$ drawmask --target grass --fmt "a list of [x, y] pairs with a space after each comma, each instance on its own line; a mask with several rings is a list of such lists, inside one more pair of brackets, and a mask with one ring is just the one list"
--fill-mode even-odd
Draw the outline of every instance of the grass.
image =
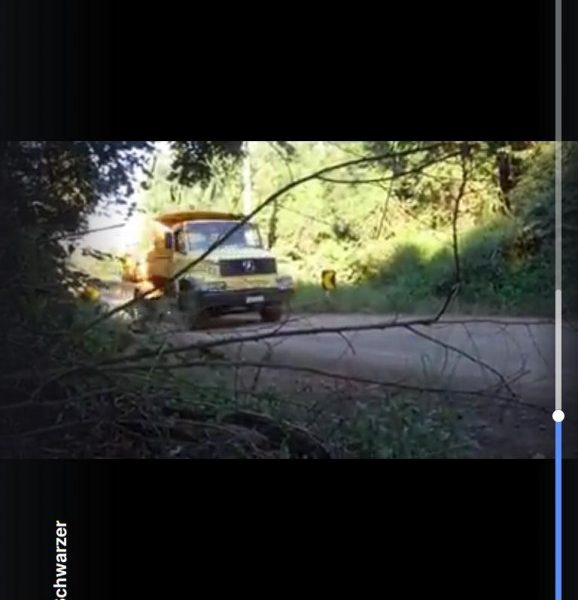
[[[328, 294], [318, 286], [311, 284], [300, 285], [291, 303], [291, 311], [309, 313], [378, 314], [400, 313], [405, 314], [433, 314], [442, 306], [446, 297], [441, 295], [432, 295], [429, 286], [421, 286], [405, 281], [399, 281], [388, 286], [382, 285], [361, 284], [356, 286], [342, 286]], [[507, 316], [550, 317], [553, 313], [553, 299], [535, 297], [529, 291], [528, 295], [515, 294], [511, 299], [489, 293], [480, 287], [480, 297], [475, 298], [475, 289], [468, 294], [454, 299], [446, 313], [451, 314], [490, 316]]]
[[470, 443], [455, 411], [445, 406], [433, 394], [429, 403], [423, 394], [418, 398], [406, 393], [383, 393], [378, 395], [361, 392], [336, 400], [333, 393], [326, 391], [321, 401], [319, 393], [312, 392], [311, 398], [305, 393], [296, 398], [278, 387], [237, 395], [228, 384], [226, 375], [217, 385], [210, 385], [201, 390], [196, 382], [185, 384], [181, 398], [185, 404], [196, 406], [200, 403], [214, 408], [217, 420], [226, 420], [228, 415], [240, 410], [264, 416], [273, 423], [304, 427], [319, 440], [329, 452], [332, 458], [353, 458], [376, 459], [399, 458], [453, 458], [466, 455], [470, 448]]
[[[418, 233], [410, 235], [406, 233], [389, 241], [348, 248], [339, 256], [331, 246], [322, 249], [315, 255], [291, 265], [290, 271], [298, 282], [297, 293], [292, 303], [292, 310], [307, 312], [382, 313], [431, 314], [441, 306], [455, 280], [455, 264], [450, 232], [433, 237]], [[543, 243], [539, 249], [531, 247], [531, 241], [525, 240], [522, 228], [515, 222], [503, 219], [497, 219], [491, 224], [471, 229], [460, 237], [461, 288], [449, 311], [462, 314], [549, 316], [553, 315], [553, 253], [551, 245]], [[321, 269], [319, 265], [337, 270], [338, 288], [328, 294], [322, 290], [318, 280]]]
[[423, 406], [422, 403], [411, 397], [391, 397], [377, 404], [364, 402], [357, 403], [355, 411], [342, 423], [335, 441], [339, 453], [339, 447], [345, 458], [348, 454], [363, 459], [403, 459], [454, 458], [465, 456], [470, 448], [470, 443], [459, 424], [457, 414], [446, 407]]

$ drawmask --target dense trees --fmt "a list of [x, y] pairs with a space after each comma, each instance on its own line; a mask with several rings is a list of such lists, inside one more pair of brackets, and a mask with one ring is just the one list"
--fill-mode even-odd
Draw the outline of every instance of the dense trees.
[[[269, 242], [304, 285], [316, 281], [320, 269], [329, 266], [338, 270], [340, 284], [358, 285], [351, 309], [359, 308], [358, 299], [374, 293], [374, 308], [408, 310], [424, 300], [436, 306], [455, 274], [452, 252], [452, 229], [457, 217], [465, 299], [481, 298], [485, 308], [507, 311], [532, 306], [532, 297], [542, 298], [550, 307], [553, 278], [554, 198], [554, 145], [546, 142], [384, 142], [264, 142], [253, 146], [251, 159], [254, 199], [257, 204], [289, 182], [331, 165], [362, 157], [385, 157], [377, 162], [355, 164], [323, 175], [291, 190], [269, 206], [257, 218]], [[90, 212], [122, 209], [127, 215], [136, 209], [128, 204], [137, 167], [149, 172], [139, 208], [151, 213], [182, 206], [241, 210], [243, 142], [168, 142], [169, 154], [155, 157], [155, 143], [134, 141], [0, 142], [0, 266], [3, 284], [0, 307], [3, 323], [0, 356], [6, 376], [0, 384], [13, 398], [60, 400], [69, 393], [58, 383], [48, 383], [41, 373], [82, 364], [89, 352], [109, 353], [116, 350], [109, 340], [76, 335], [83, 312], [75, 297], [86, 276], [71, 268], [68, 259], [73, 246], [64, 236], [85, 229]], [[567, 146], [565, 198], [569, 232], [576, 212], [576, 146]], [[74, 383], [75, 393], [89, 385], [85, 377]], [[574, 252], [571, 245], [565, 246], [569, 257]], [[100, 383], [100, 373], [90, 373]]]
[[[489, 308], [502, 306], [501, 295], [513, 287], [507, 283], [512, 273], [526, 267], [535, 274], [525, 284], [528, 291], [541, 281], [537, 294], [541, 298], [550, 284], [550, 278], [543, 276], [551, 267], [553, 231], [535, 226], [535, 211], [545, 210], [553, 219], [553, 144], [546, 142], [511, 141], [470, 142], [450, 141], [388, 141], [380, 142], [265, 142], [254, 144], [251, 157], [254, 202], [260, 203], [282, 186], [322, 168], [363, 157], [382, 157], [377, 161], [354, 164], [316, 178], [282, 196], [257, 217], [270, 246], [275, 246], [296, 276], [305, 282], [316, 280], [320, 264], [330, 264], [339, 270], [342, 283], [393, 281], [408, 270], [425, 271], [415, 295], [432, 299], [438, 290], [445, 289], [457, 262], [447, 250], [458, 243], [470, 270], [463, 281], [470, 281], [470, 300], [481, 292], [475, 279], [488, 268], [496, 280], [483, 283], [496, 300]], [[187, 146], [173, 146], [176, 162], [165, 156], [166, 165], [154, 173], [142, 203], [151, 213], [172, 206], [225, 208], [240, 211], [242, 144], [227, 142], [207, 157], [202, 176], [181, 157]], [[521, 309], [529, 298], [509, 292]], [[407, 264], [407, 256], [414, 256], [413, 263]]]
[[[492, 228], [502, 213], [510, 224], [528, 225], [537, 237], [552, 236], [552, 231], [536, 224], [547, 213], [552, 215], [551, 184], [553, 172], [552, 144], [542, 142], [383, 142], [265, 142], [255, 145], [251, 159], [255, 202], [260, 202], [284, 184], [323, 167], [360, 157], [390, 155], [382, 160], [340, 169], [296, 188], [270, 206], [258, 219], [270, 244], [278, 246], [282, 254], [294, 258], [294, 267], [305, 276], [318, 262], [339, 262], [351, 281], [368, 276], [374, 271], [369, 262], [385, 263], [401, 241], [427, 235], [443, 241], [449, 236], [455, 199], [459, 191], [465, 163], [468, 169], [468, 181], [459, 211], [460, 231], [463, 236], [476, 227]], [[62, 234], [84, 228], [87, 215], [106, 198], [110, 207], [124, 206], [128, 213], [135, 209], [126, 205], [136, 166], [150, 170], [142, 205], [150, 213], [172, 206], [200, 206], [238, 210], [242, 188], [240, 173], [243, 142], [169, 141], [170, 154], [153, 161], [155, 146], [149, 142], [37, 142], [3, 142], [0, 147], [0, 180], [5, 200], [2, 207], [3, 270], [20, 273], [19, 282], [40, 277], [53, 287], [60, 277], [70, 276], [65, 267], [66, 251], [57, 241]]]

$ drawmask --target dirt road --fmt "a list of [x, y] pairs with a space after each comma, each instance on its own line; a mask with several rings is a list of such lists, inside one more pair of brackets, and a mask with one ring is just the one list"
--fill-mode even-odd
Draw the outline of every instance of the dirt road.
[[[553, 450], [553, 431], [551, 413], [554, 409], [554, 325], [544, 320], [446, 317], [442, 323], [425, 327], [354, 331], [339, 333], [318, 332], [323, 329], [371, 326], [392, 321], [393, 317], [350, 315], [294, 316], [282, 326], [262, 325], [258, 320], [237, 316], [226, 317], [215, 321], [203, 332], [175, 333], [175, 342], [180, 345], [202, 340], [218, 340], [236, 337], [240, 340], [258, 336], [264, 339], [219, 347], [230, 359], [251, 362], [268, 361], [275, 364], [308, 369], [313, 374], [318, 371], [397, 384], [458, 392], [490, 392], [487, 396], [452, 394], [454, 405], [464, 416], [464, 423], [477, 441], [480, 457], [551, 457]], [[572, 328], [564, 327], [564, 408], [567, 415], [575, 414], [577, 391], [572, 361], [578, 344], [578, 336]], [[270, 370], [268, 374], [285, 388], [292, 386], [302, 372]], [[576, 436], [568, 426], [565, 441], [566, 457], [578, 457]], [[297, 334], [307, 329], [318, 331], [309, 335]], [[417, 317], [398, 317], [398, 321]], [[512, 400], [512, 391], [518, 398]]]
[[[442, 323], [412, 328], [398, 327], [382, 330], [372, 330], [373, 325], [392, 322], [393, 317], [350, 315], [294, 316], [282, 325], [263, 325], [258, 320], [239, 316], [229, 316], [211, 322], [205, 331], [174, 334], [179, 343], [190, 343], [196, 340], [249, 339], [255, 336], [264, 338], [243, 343], [241, 354], [239, 345], [229, 348], [229, 355], [249, 361], [258, 361], [266, 358], [272, 362], [378, 380], [458, 390], [477, 391], [490, 388], [501, 395], [507, 394], [509, 388], [525, 400], [547, 408], [554, 407], [554, 325], [543, 320], [531, 319], [506, 319], [462, 317], [445, 317]], [[577, 347], [578, 337], [569, 326], [564, 332], [565, 382], [571, 383], [572, 364], [570, 359]], [[368, 330], [327, 333], [322, 330], [364, 326]], [[574, 403], [575, 394], [567, 386], [566, 395], [568, 403]], [[419, 317], [397, 317], [398, 322], [417, 319]], [[299, 333], [309, 329], [317, 333], [306, 335]]]
[[[216, 342], [233, 337], [239, 341], [235, 344], [219, 346], [218, 350], [232, 360], [255, 363], [263, 361], [286, 366], [284, 370], [270, 369], [268, 374], [286, 388], [303, 373], [294, 369], [303, 369], [312, 376], [325, 372], [347, 377], [394, 383], [402, 386], [449, 390], [461, 399], [459, 408], [464, 411], [472, 427], [484, 429], [487, 440], [481, 442], [493, 448], [489, 456], [550, 456], [553, 448], [553, 432], [551, 414], [554, 409], [554, 324], [543, 319], [461, 317], [449, 316], [432, 326], [397, 327], [381, 330], [372, 328], [380, 324], [419, 319], [415, 316], [355, 315], [293, 315], [283, 324], [263, 325], [257, 317], [236, 315], [213, 320], [204, 331], [189, 332], [177, 327], [170, 335], [172, 344], [181, 346], [203, 340]], [[568, 416], [575, 414], [578, 391], [573, 362], [578, 346], [578, 335], [573, 327], [565, 326], [563, 330], [563, 384], [564, 410]], [[570, 434], [566, 438], [567, 456], [578, 456], [576, 439]], [[487, 392], [484, 397], [458, 392]], [[341, 333], [326, 331], [341, 328]], [[358, 331], [346, 330], [361, 327]]]

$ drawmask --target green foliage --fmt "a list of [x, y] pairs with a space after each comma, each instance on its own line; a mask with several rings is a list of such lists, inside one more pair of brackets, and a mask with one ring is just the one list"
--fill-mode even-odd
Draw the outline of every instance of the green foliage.
[[469, 445], [460, 432], [456, 415], [450, 410], [437, 407], [424, 407], [420, 402], [410, 398], [397, 398], [393, 397], [378, 403], [359, 403], [354, 413], [338, 429], [337, 443], [345, 454], [353, 454], [356, 458], [377, 459], [453, 458], [463, 456]]
[[[319, 260], [318, 256], [311, 257], [310, 271], [300, 270], [302, 282], [292, 306], [294, 310], [353, 312], [365, 311], [374, 312], [431, 313], [439, 308], [448, 294], [455, 280], [454, 258], [450, 238], [430, 239], [421, 243], [419, 236], [410, 236], [403, 241], [384, 249], [381, 254], [377, 254], [376, 245], [351, 260], [352, 254], [344, 254], [329, 261], [329, 265], [337, 268], [340, 286], [327, 301], [317, 282], [315, 266]], [[491, 224], [474, 228], [461, 238], [460, 255], [463, 277], [459, 297], [450, 309], [456, 312], [482, 312], [498, 314], [518, 314], [531, 313], [551, 315], [553, 310], [553, 252], [511, 257], [510, 249], [522, 233], [524, 228], [507, 219], [499, 217]]]
[[191, 186], [199, 183], [205, 185], [210, 182], [213, 175], [212, 165], [220, 159], [227, 157], [239, 158], [242, 153], [243, 141], [172, 141], [171, 146], [173, 158], [169, 180], [178, 182], [181, 186]]
[[[182, 386], [181, 401], [192, 407], [200, 407], [209, 412], [217, 422], [226, 422], [229, 415], [242, 411], [246, 414], [262, 416], [256, 422], [268, 420], [268, 428], [277, 430], [281, 437], [289, 436], [292, 427], [298, 427], [309, 432], [323, 444], [333, 458], [387, 459], [392, 458], [449, 458], [466, 455], [469, 443], [464, 435], [456, 414], [451, 410], [443, 407], [438, 398], [415, 398], [408, 395], [382, 394], [363, 401], [348, 400], [346, 409], [336, 404], [334, 399], [328, 399], [321, 407], [304, 393], [300, 395], [299, 402], [277, 390], [261, 390], [257, 392], [237, 394], [222, 381], [213, 379], [212, 384], [188, 382], [181, 378]], [[285, 447], [287, 457], [291, 457], [291, 449]]]
[[[34, 321], [40, 331], [50, 332], [67, 324], [57, 315], [72, 311], [73, 298], [71, 291], [81, 288], [87, 276], [69, 267], [68, 260], [70, 250], [59, 241], [64, 233], [73, 232], [86, 226], [86, 216], [102, 198], [110, 198], [116, 193], [128, 193], [131, 187], [131, 168], [138, 164], [149, 147], [148, 143], [126, 142], [1, 142], [0, 147], [0, 186], [4, 200], [0, 207], [0, 267], [4, 283], [4, 293], [0, 302], [0, 312], [7, 323]], [[38, 307], [42, 304], [48, 318], [38, 320]], [[14, 348], [4, 345], [2, 352], [14, 356]]]
[[[261, 213], [257, 220], [287, 270], [293, 273], [301, 286], [294, 307], [318, 310], [429, 312], [438, 308], [456, 277], [451, 232], [453, 211], [466, 169], [465, 195], [461, 198], [458, 225], [462, 286], [453, 310], [552, 313], [554, 214], [553, 144], [542, 142], [449, 142], [282, 142], [254, 144], [251, 161], [255, 205], [289, 182], [329, 165], [362, 156], [399, 153], [380, 162], [344, 168], [295, 188]], [[176, 394], [182, 390], [145, 378], [135, 387], [136, 375], [116, 379], [85, 369], [65, 381], [49, 382], [39, 374], [66, 371], [125, 350], [135, 341], [122, 322], [110, 322], [81, 336], [82, 329], [94, 316], [94, 309], [79, 303], [74, 294], [86, 283], [86, 275], [70, 262], [71, 249], [61, 243], [63, 235], [85, 228], [87, 215], [105, 198], [111, 207], [125, 204], [132, 185], [132, 169], [149, 158], [154, 147], [149, 142], [37, 142], [0, 142], [0, 187], [4, 200], [0, 209], [0, 260], [4, 289], [0, 309], [5, 326], [0, 353], [6, 372], [18, 375], [15, 394], [60, 401], [79, 393], [96, 395], [104, 379], [116, 391], [109, 404], [128, 397], [140, 400], [145, 389], [156, 407], [156, 393]], [[158, 158], [139, 207], [152, 215], [166, 209], [199, 208], [239, 210], [243, 142], [170, 142], [173, 154]], [[449, 456], [460, 442], [450, 416], [427, 409], [407, 398], [378, 405], [363, 404], [342, 427], [332, 427], [334, 438], [321, 425], [314, 430], [343, 455], [371, 457]], [[575, 232], [578, 201], [577, 144], [565, 144], [564, 175], [564, 206], [565, 232]], [[285, 399], [274, 393], [242, 400], [240, 406], [280, 419], [289, 419]], [[220, 405], [219, 418], [225, 416], [239, 397], [221, 390], [217, 393], [190, 391], [182, 394], [188, 402]], [[576, 305], [576, 285], [567, 275], [578, 258], [578, 251], [564, 235], [566, 298]], [[319, 276], [324, 267], [337, 270], [339, 289], [328, 298], [320, 291]], [[100, 261], [103, 277], [114, 272], [113, 262]]]
[[237, 171], [238, 161], [236, 157], [218, 153], [203, 160], [210, 173], [210, 178], [192, 182], [192, 173], [188, 173], [184, 181], [191, 182], [184, 186], [179, 178], [174, 177], [175, 157], [171, 153], [161, 152], [156, 155], [155, 164], [145, 185], [139, 204], [139, 208], [149, 215], [156, 215], [163, 212], [183, 210], [205, 209], [222, 210], [237, 210], [241, 191], [240, 178], [233, 176]]
[[[450, 142], [334, 142], [252, 143], [251, 159], [253, 191], [256, 206], [285, 184], [322, 168], [365, 156], [392, 155], [378, 162], [350, 166], [295, 188], [263, 211], [256, 220], [288, 270], [300, 281], [302, 291], [295, 304], [305, 306], [316, 294], [311, 286], [317, 285], [322, 268], [336, 269], [341, 286], [357, 286], [357, 291], [338, 292], [343, 309], [398, 308], [411, 312], [417, 306], [437, 306], [455, 279], [452, 233], [453, 211], [466, 165], [467, 180], [458, 215], [459, 249], [462, 272], [461, 307], [486, 305], [491, 311], [547, 310], [553, 260], [553, 143], [541, 142]], [[241, 193], [240, 152], [218, 151], [207, 156], [213, 179], [177, 189], [165, 179], [175, 163], [167, 156], [163, 170], [157, 173], [144, 203], [148, 210], [166, 210], [177, 197], [179, 206], [237, 210]]]
[[[135, 344], [135, 337], [127, 327], [127, 322], [116, 318], [104, 322], [101, 327], [91, 329], [82, 335], [79, 339], [78, 351], [93, 360], [115, 355], [124, 352], [131, 344]], [[105, 310], [103, 306], [78, 302], [75, 308], [73, 320], [71, 324], [71, 331], [82, 331], [85, 326]]]

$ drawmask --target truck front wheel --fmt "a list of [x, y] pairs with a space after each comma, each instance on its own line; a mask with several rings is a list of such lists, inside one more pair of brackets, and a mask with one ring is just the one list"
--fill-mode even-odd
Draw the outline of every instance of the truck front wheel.
[[194, 291], [187, 289], [180, 289], [177, 299], [178, 307], [182, 314], [186, 322], [186, 326], [191, 330], [200, 329], [206, 326], [208, 321], [208, 316], [206, 311], [200, 308], [198, 300]]
[[260, 312], [261, 317], [264, 322], [278, 322], [282, 319], [283, 313], [283, 309], [281, 305], [273, 305], [269, 306], [265, 306]]

